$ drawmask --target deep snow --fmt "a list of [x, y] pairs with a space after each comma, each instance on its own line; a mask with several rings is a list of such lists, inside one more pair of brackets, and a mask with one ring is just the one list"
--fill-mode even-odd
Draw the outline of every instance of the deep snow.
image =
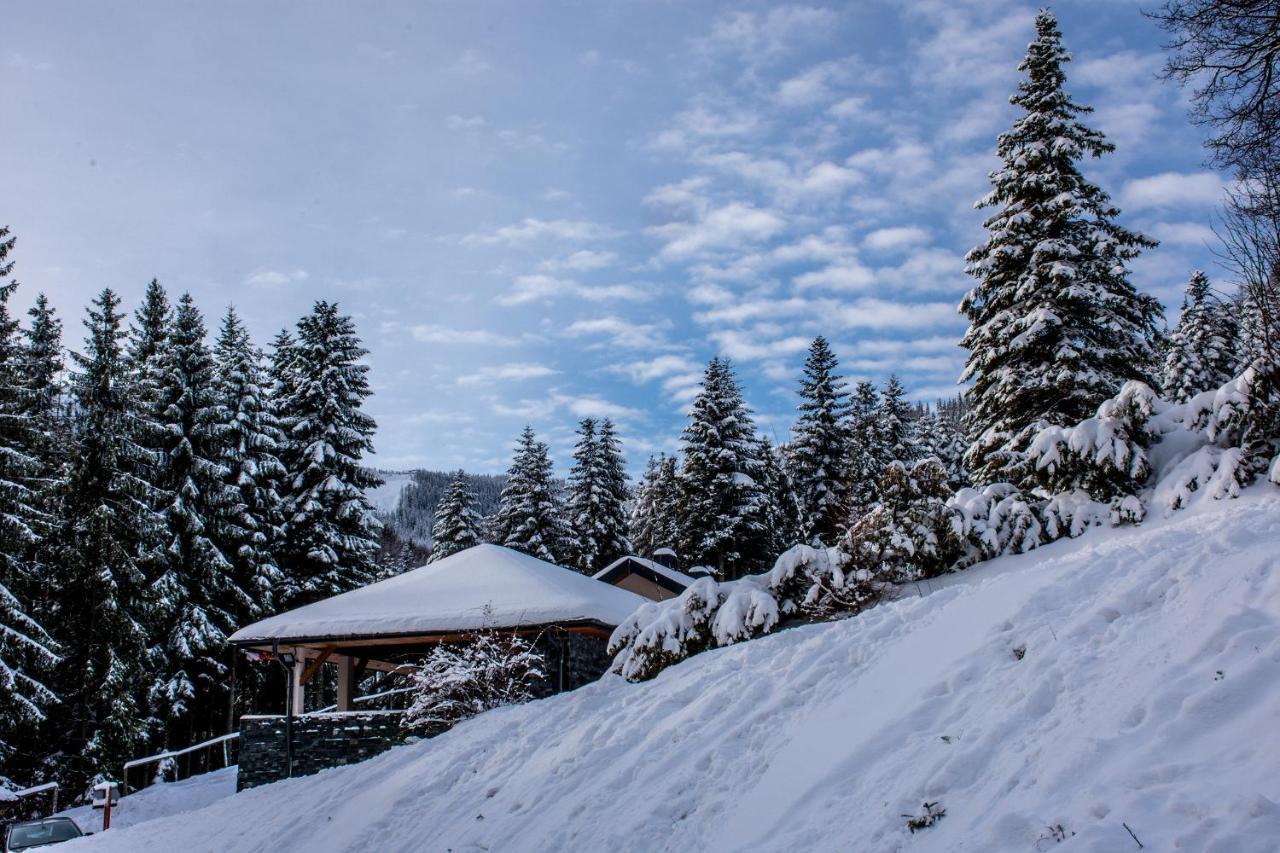
[[[1208, 502], [1135, 528], [1102, 531], [983, 565], [850, 620], [792, 630], [697, 656], [647, 683], [629, 684], [614, 676], [572, 693], [483, 715], [436, 739], [393, 750], [367, 763], [239, 793], [198, 811], [73, 842], [66, 851], [535, 851], [1028, 851], [1058, 849], [1056, 827], [1064, 833], [1063, 851], [1137, 851], [1125, 823], [1149, 851], [1276, 851], [1280, 819], [1280, 491], [1265, 485], [1234, 501]], [[904, 815], [919, 814], [926, 800], [947, 811], [938, 825], [911, 836]]]
[[[153, 785], [126, 796], [112, 809], [112, 829], [131, 826], [155, 819], [198, 809], [234, 793], [236, 784], [235, 767], [214, 771], [177, 782]], [[86, 832], [100, 832], [102, 827], [102, 811], [85, 805], [58, 813], [70, 817]]]

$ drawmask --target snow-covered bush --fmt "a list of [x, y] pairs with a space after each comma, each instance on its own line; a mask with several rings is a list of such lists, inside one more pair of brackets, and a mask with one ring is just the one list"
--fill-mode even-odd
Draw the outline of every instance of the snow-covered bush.
[[961, 489], [947, 502], [954, 534], [963, 541], [963, 552], [955, 565], [961, 567], [1007, 554], [1024, 553], [1042, 544], [1044, 533], [1038, 508], [1033, 501], [1011, 484], [1001, 482], [978, 488]]
[[949, 569], [959, 557], [961, 546], [946, 503], [951, 494], [947, 471], [937, 459], [928, 458], [916, 463], [910, 470], [897, 461], [886, 467], [878, 481], [880, 501], [870, 512], [855, 521], [846, 536], [845, 547], [854, 566], [876, 580], [900, 583], [938, 575]]
[[849, 559], [840, 549], [798, 545], [781, 555], [769, 572], [722, 583], [708, 577], [700, 578], [676, 598], [644, 605], [616, 629], [609, 642], [609, 653], [616, 655], [611, 669], [632, 681], [648, 680], [672, 664], [710, 648], [727, 646], [771, 632], [788, 618], [816, 621], [855, 613], [875, 602], [887, 588], [864, 571], [846, 571]]
[[1026, 457], [1032, 479], [1049, 495], [1084, 490], [1095, 500], [1109, 502], [1118, 497], [1135, 494], [1146, 481], [1151, 471], [1146, 450], [1155, 436], [1150, 423], [1153, 414], [1168, 407], [1148, 385], [1137, 381], [1125, 382], [1119, 394], [1103, 402], [1095, 415], [1071, 427], [1050, 426], [1043, 429], [1033, 438]]
[[415, 732], [436, 732], [490, 709], [525, 702], [535, 698], [534, 691], [539, 682], [546, 677], [543, 658], [529, 642], [517, 635], [488, 630], [480, 633], [473, 642], [463, 645], [440, 644], [434, 647], [411, 676], [414, 689], [412, 701], [402, 718], [402, 729]]

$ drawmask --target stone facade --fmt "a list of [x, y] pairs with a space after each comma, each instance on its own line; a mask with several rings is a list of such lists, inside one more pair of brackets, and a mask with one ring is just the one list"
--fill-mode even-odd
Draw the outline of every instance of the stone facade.
[[607, 655], [607, 640], [552, 628], [541, 634], [535, 642], [535, 648], [544, 655], [547, 675], [543, 685], [535, 692], [539, 698], [574, 689], [599, 679], [608, 669], [612, 659]]
[[[304, 715], [293, 719], [293, 777], [306, 776], [327, 768], [355, 763], [374, 756], [404, 741], [399, 712], [348, 712]], [[285, 743], [287, 724], [284, 716], [243, 716], [240, 722], [240, 748], [236, 790], [241, 790], [281, 780], [288, 776]]]

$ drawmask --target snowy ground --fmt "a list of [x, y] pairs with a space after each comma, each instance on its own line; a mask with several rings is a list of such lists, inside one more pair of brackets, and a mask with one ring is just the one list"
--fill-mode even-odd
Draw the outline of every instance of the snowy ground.
[[[696, 657], [644, 685], [611, 678], [570, 694], [483, 715], [432, 741], [398, 749], [366, 763], [233, 795], [198, 811], [72, 843], [66, 851], [481, 851], [1029, 851], [1058, 849], [1106, 853], [1139, 849], [1125, 824], [1149, 851], [1275, 852], [1280, 820], [1280, 491], [1264, 486], [1235, 501], [1212, 502], [1136, 528], [1101, 532], [973, 569], [928, 591], [842, 622], [793, 630]], [[920, 813], [926, 800], [947, 812], [937, 825], [911, 836], [904, 815]]]
[[[199, 809], [215, 801], [235, 793], [236, 779], [235, 767], [223, 769], [173, 783], [153, 785], [121, 799], [112, 812], [112, 829], [132, 826], [159, 818]], [[100, 832], [102, 827], [102, 812], [86, 805], [58, 813], [70, 817], [86, 832]]]

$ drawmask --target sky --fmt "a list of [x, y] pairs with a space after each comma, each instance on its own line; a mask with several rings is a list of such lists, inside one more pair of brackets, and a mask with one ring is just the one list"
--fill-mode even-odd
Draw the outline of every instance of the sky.
[[[561, 474], [567, 469], [577, 419], [608, 416], [617, 421], [633, 471], [652, 453], [674, 450], [704, 364], [716, 354], [732, 359], [762, 433], [785, 441], [793, 418], [796, 380], [811, 338], [826, 335], [850, 380], [900, 377], [915, 400], [954, 395], [963, 364], [963, 255], [984, 237], [975, 201], [987, 191], [997, 135], [1006, 127], [1037, 4], [1007, 0], [889, 0], [817, 4], [685, 2], [246, 2], [201, 3], [10, 0], [0, 52], [5, 132], [0, 137], [1, 221], [15, 233], [19, 308], [44, 291], [64, 319], [68, 347], [81, 348], [84, 305], [105, 286], [134, 306], [154, 276], [175, 296], [190, 290], [211, 326], [233, 304], [261, 345], [323, 298], [352, 315], [369, 351], [377, 467], [502, 471], [526, 422], [550, 443]], [[1187, 94], [1160, 78], [1163, 34], [1128, 0], [1074, 0], [1053, 5], [1071, 53], [1067, 86], [1118, 151], [1085, 167], [1123, 209], [1122, 222], [1162, 242], [1133, 265], [1133, 282], [1164, 300], [1173, 320], [1191, 270], [1224, 276], [1214, 262], [1212, 223], [1226, 180], [1205, 166], [1201, 131], [1186, 119]]]

